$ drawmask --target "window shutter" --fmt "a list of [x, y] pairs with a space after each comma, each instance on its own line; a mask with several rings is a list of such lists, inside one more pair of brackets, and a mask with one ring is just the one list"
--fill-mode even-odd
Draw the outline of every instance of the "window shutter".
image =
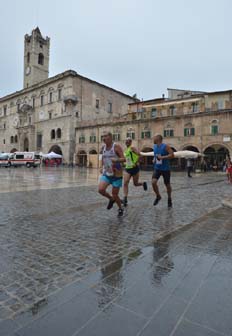
[[212, 132], [211, 130], [212, 135], [216, 135], [218, 132], [218, 126], [217, 125], [213, 125], [212, 128]]

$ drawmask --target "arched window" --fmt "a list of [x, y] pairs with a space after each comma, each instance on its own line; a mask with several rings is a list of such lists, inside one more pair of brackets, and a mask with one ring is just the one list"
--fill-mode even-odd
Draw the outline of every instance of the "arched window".
[[51, 139], [55, 139], [55, 131], [54, 128], [51, 132]]
[[59, 127], [56, 132], [57, 136], [57, 138], [61, 138], [61, 129]]
[[14, 138], [15, 137], [11, 136], [10, 141], [11, 144], [14, 143]]
[[195, 128], [191, 123], [187, 123], [186, 125], [185, 123], [184, 132], [184, 136], [194, 136], [195, 134]]
[[170, 128], [165, 128], [163, 133], [164, 137], [174, 137], [174, 129]]
[[121, 137], [119, 132], [115, 132], [117, 133], [113, 133], [113, 141], [120, 141], [120, 137]]
[[18, 143], [18, 138], [16, 134], [15, 137], [15, 143]]
[[43, 65], [44, 65], [44, 55], [41, 53], [39, 53], [38, 58], [38, 64]]
[[27, 62], [29, 65], [30, 61], [30, 52], [28, 52], [27, 55]]
[[219, 128], [218, 121], [219, 120], [215, 119], [211, 121], [211, 135], [217, 135], [219, 132]]
[[95, 154], [96, 156], [97, 152], [95, 149], [93, 149], [89, 151], [89, 154]]
[[177, 110], [176, 106], [173, 105], [169, 107], [169, 115], [171, 116], [175, 116], [177, 111]]
[[135, 130], [131, 127], [129, 128], [128, 129], [126, 135], [127, 138], [131, 138], [133, 141], [135, 138]]
[[53, 102], [53, 92], [54, 90], [51, 86], [48, 91], [48, 102], [51, 103]]
[[90, 137], [90, 143], [96, 143], [96, 139], [97, 139], [95, 134], [91, 134]]
[[151, 131], [147, 129], [143, 128], [145, 129], [141, 132], [141, 139], [146, 139], [151, 138]]

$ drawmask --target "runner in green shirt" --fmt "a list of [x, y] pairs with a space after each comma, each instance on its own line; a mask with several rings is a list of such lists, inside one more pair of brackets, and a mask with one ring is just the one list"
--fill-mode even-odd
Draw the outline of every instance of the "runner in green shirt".
[[143, 186], [144, 190], [147, 190], [147, 184], [148, 183], [144, 182], [143, 183], [139, 182], [139, 158], [140, 154], [138, 150], [136, 148], [132, 147], [132, 139], [127, 137], [126, 141], [126, 145], [127, 147], [124, 153], [125, 159], [126, 160], [124, 176], [124, 198], [123, 200], [124, 206], [127, 206], [128, 200], [127, 202], [128, 192], [128, 188], [131, 177], [133, 178], [134, 187], [135, 186]]

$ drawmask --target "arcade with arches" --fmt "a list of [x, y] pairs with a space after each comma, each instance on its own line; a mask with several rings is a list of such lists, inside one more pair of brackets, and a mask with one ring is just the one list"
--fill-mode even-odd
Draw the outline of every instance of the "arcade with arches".
[[208, 145], [204, 150], [203, 153], [205, 155], [205, 159], [208, 167], [210, 169], [212, 168], [216, 170], [217, 169], [222, 169], [223, 163], [224, 163], [226, 159], [230, 157], [229, 150], [225, 145], [219, 144]]

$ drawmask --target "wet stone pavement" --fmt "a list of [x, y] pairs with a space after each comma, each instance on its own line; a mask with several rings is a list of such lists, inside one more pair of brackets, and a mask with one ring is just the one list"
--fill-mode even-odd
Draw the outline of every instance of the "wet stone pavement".
[[[150, 185], [147, 193], [130, 185], [131, 197], [123, 218], [117, 218], [116, 206], [110, 212], [105, 209], [107, 202], [96, 193], [97, 176], [94, 171], [52, 168], [47, 170], [33, 169], [0, 169], [1, 204], [0, 237], [0, 336], [49, 335], [63, 336], [88, 335], [232, 335], [231, 307], [232, 303], [232, 228], [231, 209], [221, 207], [221, 199], [230, 197], [232, 187], [225, 182], [225, 176], [220, 174], [195, 175], [191, 180], [184, 174], [173, 174], [173, 209], [167, 210], [167, 198], [161, 181], [162, 200], [157, 207], [153, 207], [154, 196]], [[151, 173], [142, 173], [143, 179], [150, 180]]]

